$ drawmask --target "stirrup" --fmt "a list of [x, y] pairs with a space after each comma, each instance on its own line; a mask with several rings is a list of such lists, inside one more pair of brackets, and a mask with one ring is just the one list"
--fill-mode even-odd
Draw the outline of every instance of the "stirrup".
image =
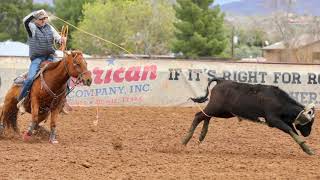
[[18, 102], [17, 107], [21, 114], [25, 113], [26, 111], [24, 106], [24, 102], [25, 98], [24, 98]]

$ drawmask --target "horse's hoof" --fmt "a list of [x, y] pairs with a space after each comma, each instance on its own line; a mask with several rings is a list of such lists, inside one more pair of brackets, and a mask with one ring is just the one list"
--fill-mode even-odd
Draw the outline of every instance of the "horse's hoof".
[[3, 135], [4, 131], [4, 126], [0, 124], [0, 136]]
[[23, 141], [30, 141], [31, 137], [32, 136], [27, 133], [29, 132], [25, 132], [23, 135]]
[[49, 143], [52, 144], [58, 144], [59, 143], [58, 140], [55, 139], [51, 140], [50, 138]]

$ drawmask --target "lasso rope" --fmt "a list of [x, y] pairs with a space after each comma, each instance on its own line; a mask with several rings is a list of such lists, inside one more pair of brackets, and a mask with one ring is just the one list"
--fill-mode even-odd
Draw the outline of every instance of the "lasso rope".
[[113, 45], [123, 50], [134, 57], [134, 58], [138, 59], [137, 56], [136, 56], [129, 51], [119, 45], [116, 44], [110, 41], [105, 39], [93, 34], [86, 31], [77, 27], [74, 25], [56, 16], [52, 15], [54, 17], [69, 25], [74, 28], [86, 34], [96, 38], [103, 41]]
[[212, 116], [207, 115], [204, 111], [200, 106], [199, 104], [195, 103], [196, 105], [204, 115], [210, 118], [214, 117]]
[[[52, 15], [54, 17], [76, 29], [86, 34], [96, 38], [103, 41], [111, 44], [123, 50], [134, 57], [136, 59], [138, 59], [137, 56], [133, 55], [131, 52], [120, 46], [110, 41], [93, 34], [86, 31], [77, 27], [74, 25], [56, 16]], [[96, 127], [98, 126], [99, 118], [99, 105], [96, 101], [97, 104], [96, 109], [96, 120], [93, 121], [93, 125]], [[64, 25], [60, 33], [62, 37], [67, 37], [68, 33], [68, 26], [66, 25]], [[66, 41], [60, 46], [59, 50], [64, 51], [66, 48]], [[57, 28], [53, 25], [53, 26], [55, 29]], [[56, 45], [55, 46], [56, 48]]]

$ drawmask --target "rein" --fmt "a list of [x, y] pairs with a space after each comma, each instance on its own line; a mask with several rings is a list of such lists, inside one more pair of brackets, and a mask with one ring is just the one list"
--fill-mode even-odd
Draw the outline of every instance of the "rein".
[[43, 72], [40, 73], [41, 85], [41, 89], [43, 89], [43, 88], [55, 99], [56, 99], [62, 95], [65, 91], [64, 89], [61, 93], [58, 94], [58, 95], [51, 90], [45, 81], [44, 77], [43, 76]]

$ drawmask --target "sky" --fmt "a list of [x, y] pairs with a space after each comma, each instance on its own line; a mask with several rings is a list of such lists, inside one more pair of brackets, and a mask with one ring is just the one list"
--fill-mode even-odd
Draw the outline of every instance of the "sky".
[[[214, 4], [214, 5], [217, 4], [223, 5], [224, 4], [237, 1], [241, 1], [239, 0], [213, 0], [215, 1]], [[53, 0], [33, 0], [33, 2], [38, 3], [46, 3], [53, 4]]]
[[220, 4], [220, 5], [232, 2], [239, 1], [241, 0], [215, 0], [214, 3], [215, 4]]
[[[214, 4], [220, 4], [220, 5], [232, 2], [239, 1], [241, 0], [213, 0], [215, 1]], [[42, 3], [46, 3], [53, 4], [53, 0], [32, 0], [36, 3], [40, 3], [38, 2]]]

